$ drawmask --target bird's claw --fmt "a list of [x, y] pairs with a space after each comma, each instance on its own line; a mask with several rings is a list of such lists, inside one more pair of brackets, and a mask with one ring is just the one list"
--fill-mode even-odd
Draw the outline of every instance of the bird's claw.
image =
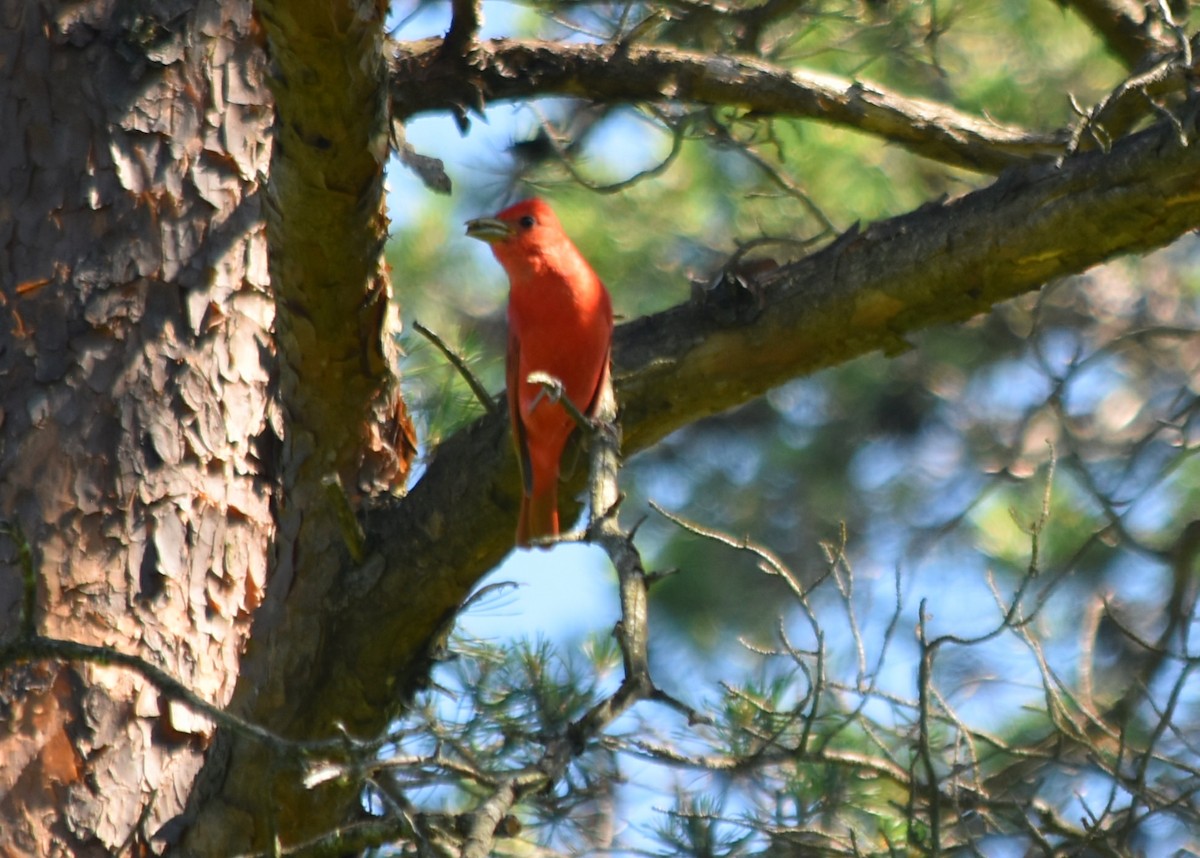
[[529, 408], [530, 412], [537, 407], [544, 398], [552, 404], [556, 404], [562, 400], [565, 393], [563, 383], [559, 379], [544, 372], [538, 371], [529, 374], [526, 379], [528, 383], [540, 385], [540, 388], [531, 403]]

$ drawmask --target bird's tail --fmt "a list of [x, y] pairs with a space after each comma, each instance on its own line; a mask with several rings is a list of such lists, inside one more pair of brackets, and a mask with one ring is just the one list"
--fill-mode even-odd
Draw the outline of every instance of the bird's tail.
[[557, 481], [555, 480], [543, 491], [523, 496], [521, 506], [515, 543], [520, 547], [528, 547], [530, 540], [543, 537], [555, 536], [559, 534], [559, 524], [557, 504]]

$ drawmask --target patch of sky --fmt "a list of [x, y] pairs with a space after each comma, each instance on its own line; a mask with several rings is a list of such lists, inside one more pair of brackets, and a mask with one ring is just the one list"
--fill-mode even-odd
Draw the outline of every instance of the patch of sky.
[[864, 491], [876, 492], [907, 471], [910, 465], [910, 460], [903, 449], [903, 445], [890, 438], [882, 438], [865, 442], [855, 453], [850, 462], [849, 473], [855, 484]]
[[1046, 372], [1056, 377], [1063, 377], [1084, 357], [1085, 349], [1082, 331], [1068, 328], [1052, 327], [1038, 331], [1035, 344], [1038, 356], [1044, 365]]
[[1035, 362], [1026, 358], [1016, 358], [997, 362], [976, 375], [968, 384], [965, 395], [980, 419], [997, 422], [1012, 420], [1029, 409], [1046, 400], [1052, 390], [1052, 382]]
[[1105, 399], [1111, 395], [1114, 389], [1127, 383], [1127, 379], [1122, 369], [1122, 362], [1119, 356], [1108, 353], [1097, 353], [1075, 368], [1064, 385], [1062, 396], [1064, 407], [1068, 415], [1075, 418], [1087, 417], [1093, 414]]
[[592, 546], [565, 544], [550, 550], [515, 550], [477, 585], [477, 590], [499, 584], [511, 584], [483, 598], [460, 617], [457, 628], [464, 636], [493, 641], [520, 632], [530, 636], [534, 631], [553, 641], [570, 646], [580, 645], [584, 631], [596, 626], [610, 626], [619, 616], [616, 586], [607, 558], [600, 549]]
[[775, 388], [767, 394], [767, 401], [778, 414], [784, 418], [789, 425], [801, 428], [815, 428], [821, 426], [829, 417], [829, 397], [825, 386], [817, 381], [807, 378], [800, 378]]

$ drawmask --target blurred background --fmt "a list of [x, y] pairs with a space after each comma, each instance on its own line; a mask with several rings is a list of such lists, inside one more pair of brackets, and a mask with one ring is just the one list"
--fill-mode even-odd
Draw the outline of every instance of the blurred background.
[[[1190, 238], [1146, 257], [1122, 259], [1015, 300], [963, 325], [925, 330], [900, 355], [873, 355], [790, 383], [739, 410], [694, 424], [625, 463], [622, 514], [651, 568], [676, 571], [652, 588], [652, 669], [661, 688], [716, 719], [700, 731], [672, 710], [644, 706], [622, 721], [613, 744], [575, 774], [591, 788], [526, 811], [537, 840], [559, 851], [716, 855], [831, 846], [804, 838], [854, 830], [864, 852], [913, 845], [911, 809], [885, 783], [828, 765], [748, 768], [744, 776], [673, 764], [636, 743], [662, 743], [689, 755], [732, 754], [747, 737], [773, 731], [920, 771], [932, 746], [939, 776], [986, 784], [1042, 819], [1049, 850], [1094, 826], [1120, 854], [1194, 854], [1200, 701], [1194, 645], [1197, 531], [1187, 528], [1200, 514], [1197, 240]], [[546, 198], [612, 292], [618, 316], [628, 319], [676, 305], [713, 281], [733, 252], [755, 242], [750, 255], [785, 263], [846, 230], [986, 185], [994, 179], [933, 163], [859, 133], [815, 122], [757, 118], [735, 109], [598, 106], [566, 98], [489, 109], [484, 116], [416, 118], [406, 131], [415, 150], [443, 160], [454, 193], [437, 197], [398, 163], [389, 172], [396, 295], [406, 322], [401, 371], [425, 455], [482, 411], [461, 378], [410, 324], [417, 319], [451, 344], [492, 392], [503, 388], [505, 277], [484, 246], [463, 236], [463, 222], [535, 193]], [[1041, 132], [1067, 127], [1126, 75], [1073, 11], [1050, 2], [834, 2], [807, 3], [766, 41], [771, 62], [861, 79]], [[478, 727], [483, 689], [528, 683], [540, 658], [539, 681], [580, 695], [563, 712], [619, 681], [620, 660], [609, 635], [618, 614], [615, 578], [598, 549], [566, 546], [511, 555], [458, 623], [458, 658], [441, 668], [427, 712]], [[484, 3], [484, 35], [603, 41], [630, 24], [631, 6], [556, 2]], [[1042, 845], [1016, 822], [964, 807], [957, 849], [1015, 856]], [[733, 38], [719, 18], [687, 14], [689, 3], [669, 4], [658, 26], [682, 47], [707, 51]], [[449, 23], [448, 3], [396, 3], [393, 35], [401, 41], [443, 34]], [[698, 536], [651, 509], [650, 504], [769, 552], [788, 573], [763, 574], [760, 555]], [[1155, 754], [1121, 756], [1126, 736], [1154, 737]], [[1121, 784], [1127, 765], [1138, 783], [1162, 792], [1155, 806]], [[461, 791], [429, 785], [428, 800], [456, 804]], [[919, 727], [921, 707], [938, 715], [935, 732]], [[1086, 740], [1070, 750], [1060, 735], [1074, 732]]]

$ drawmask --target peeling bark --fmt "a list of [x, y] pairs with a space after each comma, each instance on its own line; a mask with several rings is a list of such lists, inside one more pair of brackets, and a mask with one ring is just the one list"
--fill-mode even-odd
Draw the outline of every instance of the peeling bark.
[[[248, 653], [231, 710], [289, 739], [327, 738], [336, 727], [322, 708], [315, 714], [308, 692], [337, 639], [333, 625], [341, 615], [328, 609], [342, 600], [340, 572], [361, 562], [361, 546], [352, 507], [364, 497], [402, 484], [414, 449], [411, 427], [390, 373], [397, 357], [388, 347], [397, 324], [382, 254], [387, 235], [383, 181], [389, 138], [384, 21], [387, 4], [371, 0], [331, 3], [326, 0], [260, 0], [255, 7], [266, 33], [277, 109], [277, 143], [266, 194], [272, 280], [278, 291], [277, 336], [280, 360], [280, 398], [287, 429], [281, 460], [282, 492], [272, 587], [255, 621], [253, 649]], [[300, 789], [295, 765], [255, 740], [223, 732], [209, 763], [182, 849], [188, 854], [215, 855], [268, 847], [279, 830], [289, 843], [321, 832], [343, 820], [357, 797], [353, 789], [336, 795]], [[354, 682], [354, 670], [339, 680]]]
[[[21, 550], [28, 546], [37, 584], [35, 625], [39, 633], [139, 654], [220, 705], [231, 697], [252, 613], [266, 585], [268, 548], [274, 529], [268, 382], [274, 347], [258, 176], [268, 166], [270, 105], [247, 2], [62, 3], [0, 0], [0, 127], [21, 132], [0, 134], [0, 634], [7, 641], [18, 632], [24, 597]], [[146, 841], [181, 811], [212, 732], [207, 721], [163, 700], [151, 684], [122, 668], [40, 661], [9, 666], [0, 675], [0, 855], [107, 854]]]

